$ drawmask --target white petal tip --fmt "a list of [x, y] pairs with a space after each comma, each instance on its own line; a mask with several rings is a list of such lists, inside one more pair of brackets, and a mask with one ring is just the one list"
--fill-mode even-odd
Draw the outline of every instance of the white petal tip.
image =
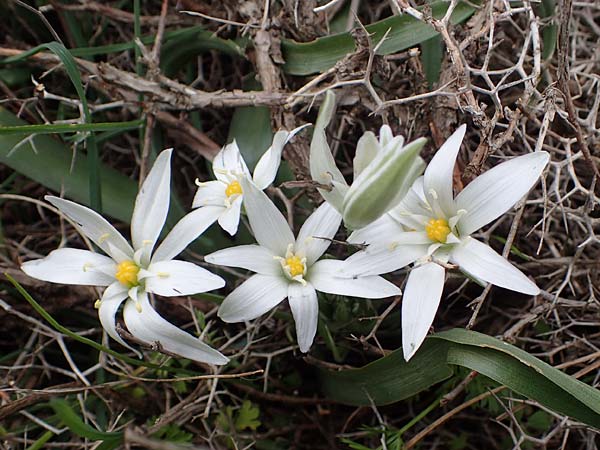
[[405, 361], [408, 362], [414, 355], [418, 349], [414, 343], [410, 343], [412, 344], [409, 344], [410, 349], [406, 348], [403, 348], [403, 353]]

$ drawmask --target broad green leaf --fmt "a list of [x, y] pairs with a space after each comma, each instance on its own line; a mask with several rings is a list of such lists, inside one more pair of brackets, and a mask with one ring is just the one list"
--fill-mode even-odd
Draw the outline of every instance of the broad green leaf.
[[[551, 58], [556, 48], [558, 36], [558, 25], [552, 21], [543, 27], [542, 28], [542, 58], [545, 60]], [[555, 0], [542, 0], [539, 6], [540, 10], [540, 17], [548, 19], [552, 19], [555, 15]]]
[[250, 106], [246, 107], [240, 107], [235, 109], [229, 130], [228, 141], [236, 140], [237, 144], [248, 167], [252, 171], [260, 158], [272, 143], [273, 135], [269, 108], [260, 106]]
[[[338, 61], [355, 50], [355, 43], [349, 32], [320, 38], [308, 43], [300, 43], [289, 40], [282, 41], [282, 49], [284, 58], [286, 62], [283, 68], [288, 73], [294, 75], [307, 75], [325, 71], [331, 67]], [[373, 45], [377, 45], [387, 32], [387, 37], [378, 50], [378, 54], [385, 55], [407, 49], [425, 41], [437, 35], [436, 31], [428, 24], [406, 15], [390, 17], [365, 27], [371, 35]], [[464, 2], [458, 4], [453, 13], [451, 19], [452, 24], [461, 23], [474, 13], [475, 7]], [[449, 3], [441, 1], [431, 5], [433, 17], [440, 18], [445, 14]]]
[[554, 410], [594, 427], [600, 428], [600, 391], [549, 365], [519, 348], [484, 334], [462, 329], [455, 329], [430, 336], [409, 363], [405, 362], [400, 349], [362, 368], [335, 372], [321, 370], [320, 375], [323, 392], [333, 400], [354, 405], [390, 404], [412, 396], [451, 376], [452, 366], [459, 365], [478, 372], [518, 393]]
[[455, 329], [436, 334], [433, 338], [443, 339], [458, 345], [453, 345], [449, 348], [447, 360], [449, 364], [460, 365], [476, 371], [508, 387], [512, 390], [554, 410], [575, 418], [590, 425], [600, 428], [600, 391], [572, 377], [531, 355], [525, 351], [507, 343], [486, 335], [462, 329]]
[[[80, 203], [89, 205], [89, 170], [82, 154], [74, 153], [60, 141], [47, 135], [26, 136], [18, 135], [0, 135], [0, 162], [56, 192], [62, 192], [65, 197]], [[102, 195], [104, 202], [104, 212], [108, 215], [125, 222], [129, 222], [137, 190], [137, 183], [114, 170], [103, 166], [100, 172]], [[5, 109], [0, 108], [0, 126], [31, 126]]]
[[410, 397], [452, 376], [453, 370], [446, 362], [446, 356], [449, 345], [442, 341], [434, 341], [428, 338], [408, 364], [405, 360], [401, 349], [397, 350], [390, 354], [361, 368], [334, 372], [322, 370], [320, 374], [321, 387], [326, 396], [338, 402], [353, 405], [368, 405], [372, 402], [377, 405], [391, 404]]
[[[92, 123], [92, 117], [88, 105], [79, 70], [73, 56], [60, 42], [48, 42], [40, 45], [22, 54], [3, 60], [7, 62], [19, 61], [43, 50], [49, 50], [55, 54], [61, 60], [62, 64], [74, 87], [81, 102], [85, 122]], [[89, 184], [88, 191], [90, 206], [98, 212], [102, 212], [101, 179], [99, 165], [99, 154], [94, 135], [91, 133], [87, 139], [87, 162], [89, 173]]]
[[430, 88], [439, 80], [443, 55], [442, 51], [443, 47], [441, 36], [437, 35], [427, 40], [426, 40], [421, 43], [421, 58], [427, 82]]
[[[62, 142], [48, 135], [40, 134], [34, 136], [4, 135], [0, 134], [0, 162], [20, 173], [67, 198], [89, 206], [89, 168], [79, 153], [74, 153]], [[100, 164], [99, 169], [105, 216], [106, 215], [126, 223], [130, 222], [134, 204], [138, 189], [137, 182], [121, 174], [113, 168]], [[202, 244], [201, 249], [198, 244], [192, 245], [195, 251], [206, 253], [223, 247], [224, 238], [218, 230], [212, 229], [204, 233], [196, 242]], [[170, 214], [163, 235], [184, 215], [185, 211], [178, 200], [172, 195]], [[8, 111], [0, 107], [0, 127], [31, 126]]]

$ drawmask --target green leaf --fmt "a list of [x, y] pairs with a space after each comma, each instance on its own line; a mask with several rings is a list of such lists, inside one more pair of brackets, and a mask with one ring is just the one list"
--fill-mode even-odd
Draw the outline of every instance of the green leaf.
[[486, 335], [462, 329], [454, 329], [436, 334], [433, 338], [442, 339], [453, 343], [449, 349], [447, 360], [449, 364], [460, 365], [476, 371], [508, 387], [512, 390], [556, 411], [574, 418], [600, 429], [600, 391], [572, 377], [531, 355], [525, 351], [507, 343]]
[[520, 394], [558, 412], [600, 429], [600, 391], [574, 378], [531, 355], [525, 351], [507, 343], [483, 334], [463, 329], [454, 329], [430, 336], [409, 363], [405, 362], [400, 349], [362, 368], [335, 372], [321, 370], [320, 375], [323, 392], [333, 400], [353, 405], [390, 404], [415, 395], [452, 375], [452, 366], [457, 365], [476, 371]]
[[257, 420], [260, 414], [260, 410], [258, 406], [253, 405], [252, 401], [244, 400], [241, 407], [237, 413], [237, 417], [235, 421], [235, 427], [237, 431], [242, 431], [246, 429], [255, 431], [262, 423], [258, 420]]
[[270, 114], [270, 110], [268, 107], [256, 106], [250, 106], [236, 108], [229, 129], [228, 142], [235, 140], [249, 169], [252, 171], [259, 159], [271, 145], [273, 137]]
[[[50, 42], [39, 45], [28, 51], [4, 60], [4, 63], [19, 61], [46, 49], [49, 50], [59, 57], [74, 87], [81, 102], [83, 111], [84, 119], [88, 124], [92, 122], [92, 118], [78, 68], [74, 58], [70, 52], [60, 42]], [[100, 213], [102, 209], [101, 182], [99, 164], [99, 153], [93, 133], [87, 138], [87, 161], [89, 173], [89, 186], [88, 191], [91, 207]]]
[[377, 405], [387, 405], [408, 398], [452, 376], [453, 370], [446, 362], [446, 356], [449, 344], [439, 341], [434, 341], [428, 338], [408, 364], [405, 360], [401, 349], [395, 351], [389, 355], [361, 368], [333, 372], [322, 370], [320, 374], [321, 387], [326, 396], [338, 402], [353, 405], [370, 405], [371, 401]]
[[[6, 165], [56, 192], [63, 192], [64, 196], [77, 202], [89, 205], [90, 194], [89, 169], [81, 155], [72, 153], [62, 142], [47, 135], [30, 136], [26, 137], [15, 135], [4, 135], [0, 134], [0, 162]], [[102, 166], [100, 170], [101, 186], [105, 213], [124, 222], [130, 221], [138, 185], [132, 180], [110, 168]], [[16, 127], [23, 126], [31, 126], [8, 111], [0, 107], [0, 126]]]
[[442, 51], [443, 47], [441, 36], [437, 35], [421, 43], [421, 58], [427, 82], [430, 88], [439, 80], [443, 55]]
[[115, 444], [105, 448], [116, 448], [121, 442], [123, 438], [123, 433], [119, 432], [105, 432], [97, 430], [88, 424], [82, 421], [80, 417], [69, 405], [65, 400], [56, 398], [50, 400], [49, 404], [55, 412], [60, 420], [74, 433], [81, 437], [95, 441], [107, 441], [113, 444]]
[[[551, 58], [556, 48], [558, 36], [558, 27], [556, 23], [551, 22], [541, 28], [542, 34], [542, 58], [545, 60]], [[540, 17], [545, 18], [552, 18], [555, 14], [555, 0], [542, 0], [540, 6]]]
[[[286, 62], [283, 67], [286, 72], [293, 75], [308, 75], [328, 70], [338, 61], [355, 50], [355, 41], [348, 32], [340, 34], [323, 37], [307, 43], [300, 43], [289, 40], [282, 41], [282, 52]], [[370, 34], [374, 46], [388, 33], [387, 37], [378, 50], [378, 54], [386, 55], [410, 48], [430, 39], [438, 34], [429, 24], [419, 21], [407, 14], [387, 18], [365, 27]], [[452, 24], [461, 23], [473, 14], [476, 8], [470, 4], [460, 2], [453, 12], [451, 19]], [[432, 4], [431, 9], [434, 17], [439, 18], [445, 14], [449, 3], [441, 1]]]

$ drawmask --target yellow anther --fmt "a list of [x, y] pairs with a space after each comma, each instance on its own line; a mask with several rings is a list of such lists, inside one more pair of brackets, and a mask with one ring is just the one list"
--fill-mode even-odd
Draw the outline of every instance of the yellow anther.
[[141, 313], [142, 311], [142, 307], [140, 302], [138, 301], [135, 302], [135, 307], [138, 313]]
[[99, 299], [97, 299], [94, 304], [94, 308], [97, 309], [99, 309], [101, 305], [101, 300]]
[[167, 278], [171, 275], [169, 273], [165, 272], [158, 272], [156, 275], [160, 278]]
[[93, 268], [93, 264], [88, 262], [85, 262], [82, 268], [83, 272], [87, 272], [89, 269]]
[[285, 259], [285, 265], [288, 270], [291, 277], [295, 277], [299, 275], [304, 275], [306, 268], [304, 263], [300, 257], [294, 255]]
[[138, 285], [138, 274], [140, 269], [139, 266], [130, 260], [126, 260], [118, 264], [117, 269], [115, 276], [118, 281], [125, 286], [129, 288], [133, 287]]
[[98, 239], [98, 243], [101, 244], [109, 238], [110, 238], [110, 233], [107, 232], [107, 233], [102, 234]]
[[425, 227], [426, 233], [429, 239], [442, 243], [446, 243], [447, 237], [451, 231], [449, 226], [447, 220], [443, 219], [430, 219]]
[[237, 180], [235, 180], [228, 184], [226, 188], [225, 193], [227, 197], [231, 197], [232, 195], [241, 194], [243, 193], [242, 188], [240, 184]]

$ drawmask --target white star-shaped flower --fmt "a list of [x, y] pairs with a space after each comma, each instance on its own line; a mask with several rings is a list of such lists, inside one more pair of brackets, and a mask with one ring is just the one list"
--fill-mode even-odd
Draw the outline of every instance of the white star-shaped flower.
[[302, 352], [307, 352], [312, 344], [317, 329], [318, 317], [317, 291], [334, 294], [368, 298], [382, 298], [400, 294], [400, 289], [380, 276], [362, 276], [351, 279], [335, 276], [344, 262], [333, 259], [318, 260], [327, 250], [341, 223], [341, 215], [328, 203], [323, 204], [305, 221], [296, 238], [282, 214], [265, 194], [248, 180], [242, 180], [245, 197], [245, 207], [249, 221], [258, 245], [245, 245], [224, 249], [206, 256], [205, 260], [215, 264], [246, 269], [256, 273], [238, 287], [226, 297], [219, 310], [219, 315], [225, 322], [238, 322], [254, 319], [275, 307], [287, 297], [295, 322], [299, 347]]
[[307, 125], [295, 129], [290, 132], [281, 130], [275, 134], [272, 144], [261, 157], [256, 165], [252, 176], [235, 141], [225, 146], [214, 158], [212, 168], [217, 180], [205, 182], [197, 182], [198, 189], [193, 201], [192, 208], [200, 208], [190, 214], [202, 222], [218, 220], [219, 225], [233, 237], [237, 232], [244, 195], [241, 183], [242, 178], [251, 180], [259, 189], [264, 190], [274, 181], [280, 165], [283, 147], [302, 129]]
[[190, 262], [173, 260], [199, 233], [189, 231], [185, 217], [153, 252], [168, 213], [170, 196], [170, 164], [171, 150], [165, 150], [160, 154], [144, 182], [137, 196], [131, 222], [132, 247], [114, 227], [95, 211], [73, 202], [53, 196], [46, 196], [47, 200], [78, 225], [79, 230], [98, 246], [107, 256], [83, 249], [61, 248], [53, 251], [45, 258], [27, 262], [22, 265], [22, 270], [31, 277], [50, 282], [75, 285], [106, 286], [102, 299], [96, 302], [102, 326], [113, 339], [130, 348], [116, 331], [115, 316], [121, 304], [125, 301], [123, 312], [124, 322], [129, 332], [136, 338], [150, 345], [157, 343], [166, 351], [197, 361], [214, 364], [224, 364], [228, 362], [228, 358], [193, 336], [166, 321], [153, 308], [148, 298], [149, 293], [165, 296], [190, 295], [223, 287], [225, 283], [222, 278]]
[[445, 279], [445, 267], [449, 261], [466, 274], [484, 284], [488, 283], [533, 296], [539, 293], [538, 287], [521, 272], [491, 248], [470, 236], [474, 232], [502, 215], [519, 201], [536, 183], [549, 160], [549, 153], [537, 152], [514, 158], [495, 167], [476, 178], [454, 198], [452, 189], [454, 164], [466, 129], [464, 124], [443, 144], [426, 169], [423, 177], [418, 178], [409, 192], [399, 205], [374, 223], [352, 234], [348, 242], [369, 244], [368, 248], [349, 257], [339, 276], [353, 277], [391, 272], [414, 262], [415, 266], [410, 272], [404, 294], [402, 313], [403, 352], [406, 360], [410, 359], [422, 343], [432, 323], [440, 302]]

